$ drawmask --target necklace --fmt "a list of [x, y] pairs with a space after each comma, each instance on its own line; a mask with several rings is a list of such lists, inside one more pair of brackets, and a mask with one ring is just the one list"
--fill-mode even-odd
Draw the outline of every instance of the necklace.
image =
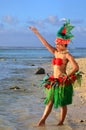
[[69, 50], [64, 50], [66, 51], [59, 51], [58, 54], [65, 54], [69, 52]]

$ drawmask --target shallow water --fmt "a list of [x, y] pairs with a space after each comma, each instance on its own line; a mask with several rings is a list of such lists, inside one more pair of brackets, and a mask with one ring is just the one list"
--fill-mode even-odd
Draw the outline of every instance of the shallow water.
[[[27, 89], [27, 86], [23, 88], [24, 87], [19, 87], [21, 88], [17, 90], [13, 89], [8, 88], [10, 89], [1, 90], [0, 93], [0, 130], [2, 129], [2, 130], [6, 128], [14, 130], [16, 129], [19, 130], [17, 129], [22, 129], [22, 125], [24, 130], [25, 130], [24, 126], [27, 127], [25, 126], [27, 123], [28, 127], [27, 125], [28, 128], [30, 124], [31, 126], [32, 121], [36, 118], [37, 118], [37, 115], [40, 115], [40, 111], [39, 108], [40, 110], [39, 104], [41, 103], [40, 100], [42, 100], [38, 97], [41, 97], [38, 91], [40, 88], [33, 85], [29, 84]], [[40, 106], [42, 107], [41, 104]]]

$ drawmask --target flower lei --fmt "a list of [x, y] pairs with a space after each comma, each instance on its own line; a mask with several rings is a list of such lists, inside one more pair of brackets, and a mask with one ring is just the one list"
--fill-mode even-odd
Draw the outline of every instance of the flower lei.
[[45, 88], [49, 89], [53, 87], [51, 86], [56, 87], [60, 87], [58, 86], [64, 87], [64, 85], [67, 85], [71, 83], [73, 84], [77, 79], [78, 82], [80, 86], [81, 84], [82, 72], [78, 72], [80, 71], [77, 72], [74, 74], [68, 77], [69, 76], [64, 76], [57, 78], [53, 78], [55, 77], [51, 75], [51, 76], [48, 75], [44, 77], [43, 81], [42, 79], [42, 83], [41, 86], [42, 84]]

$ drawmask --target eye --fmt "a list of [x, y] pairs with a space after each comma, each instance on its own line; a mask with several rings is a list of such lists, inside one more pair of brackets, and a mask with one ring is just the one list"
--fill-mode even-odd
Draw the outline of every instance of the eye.
[[61, 45], [57, 43], [56, 43], [56, 45]]

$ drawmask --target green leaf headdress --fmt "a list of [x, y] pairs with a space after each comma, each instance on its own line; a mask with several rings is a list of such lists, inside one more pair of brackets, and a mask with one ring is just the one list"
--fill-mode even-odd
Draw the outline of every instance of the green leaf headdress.
[[72, 35], [71, 30], [75, 27], [70, 24], [70, 20], [66, 20], [66, 21], [58, 31], [57, 33], [57, 37], [55, 41], [57, 43], [64, 44], [68, 44], [74, 36]]

